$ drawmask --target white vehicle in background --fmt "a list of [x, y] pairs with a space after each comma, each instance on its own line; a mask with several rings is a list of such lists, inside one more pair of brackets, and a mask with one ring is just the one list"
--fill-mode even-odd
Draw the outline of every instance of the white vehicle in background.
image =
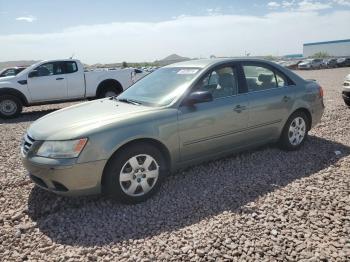
[[350, 107], [350, 74], [349, 74], [345, 77], [343, 85], [343, 89], [342, 93], [343, 99], [346, 105]]
[[49, 60], [39, 62], [25, 69], [16, 75], [0, 78], [0, 118], [14, 118], [20, 114], [23, 106], [28, 106], [61, 102], [65, 101], [80, 100], [88, 98], [100, 98], [118, 95], [145, 75], [132, 68], [109, 70], [93, 71], [85, 72], [82, 64], [79, 60], [69, 59], [61, 60]]
[[25, 69], [27, 67], [9, 67], [11, 68], [6, 68], [1, 71], [0, 73], [0, 77], [4, 77], [17, 75], [19, 73]]

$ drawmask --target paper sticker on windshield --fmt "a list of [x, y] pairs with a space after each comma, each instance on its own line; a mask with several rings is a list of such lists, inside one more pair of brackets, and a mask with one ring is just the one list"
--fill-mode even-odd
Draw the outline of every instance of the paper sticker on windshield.
[[181, 74], [186, 75], [196, 74], [197, 73], [199, 69], [182, 69], [178, 71], [177, 74]]

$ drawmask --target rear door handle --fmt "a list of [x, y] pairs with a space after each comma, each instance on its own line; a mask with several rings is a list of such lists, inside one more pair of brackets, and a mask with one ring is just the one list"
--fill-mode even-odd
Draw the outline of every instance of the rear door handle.
[[284, 102], [288, 102], [291, 98], [288, 96], [284, 96], [283, 99]]
[[56, 78], [56, 80], [63, 80], [65, 78], [59, 77], [61, 78]]
[[246, 110], [246, 106], [237, 105], [235, 108], [233, 108], [234, 111], [238, 113], [240, 113], [244, 110]]

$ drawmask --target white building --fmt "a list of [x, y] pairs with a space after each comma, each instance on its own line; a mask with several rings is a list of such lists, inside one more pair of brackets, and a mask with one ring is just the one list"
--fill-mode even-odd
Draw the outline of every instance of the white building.
[[334, 57], [343, 56], [350, 56], [350, 39], [346, 39], [344, 40], [328, 41], [324, 42], [306, 43], [303, 46], [303, 53], [304, 57], [308, 57], [313, 55], [316, 53], [321, 52], [325, 52], [331, 56], [336, 56]]

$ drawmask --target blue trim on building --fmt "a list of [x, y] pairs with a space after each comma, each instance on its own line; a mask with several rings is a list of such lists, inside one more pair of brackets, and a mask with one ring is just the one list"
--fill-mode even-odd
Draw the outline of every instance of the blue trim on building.
[[307, 43], [303, 44], [303, 46], [319, 45], [326, 44], [344, 43], [345, 43], [349, 42], [350, 44], [350, 39], [346, 39], [342, 40], [338, 40], [330, 41], [321, 42]]

